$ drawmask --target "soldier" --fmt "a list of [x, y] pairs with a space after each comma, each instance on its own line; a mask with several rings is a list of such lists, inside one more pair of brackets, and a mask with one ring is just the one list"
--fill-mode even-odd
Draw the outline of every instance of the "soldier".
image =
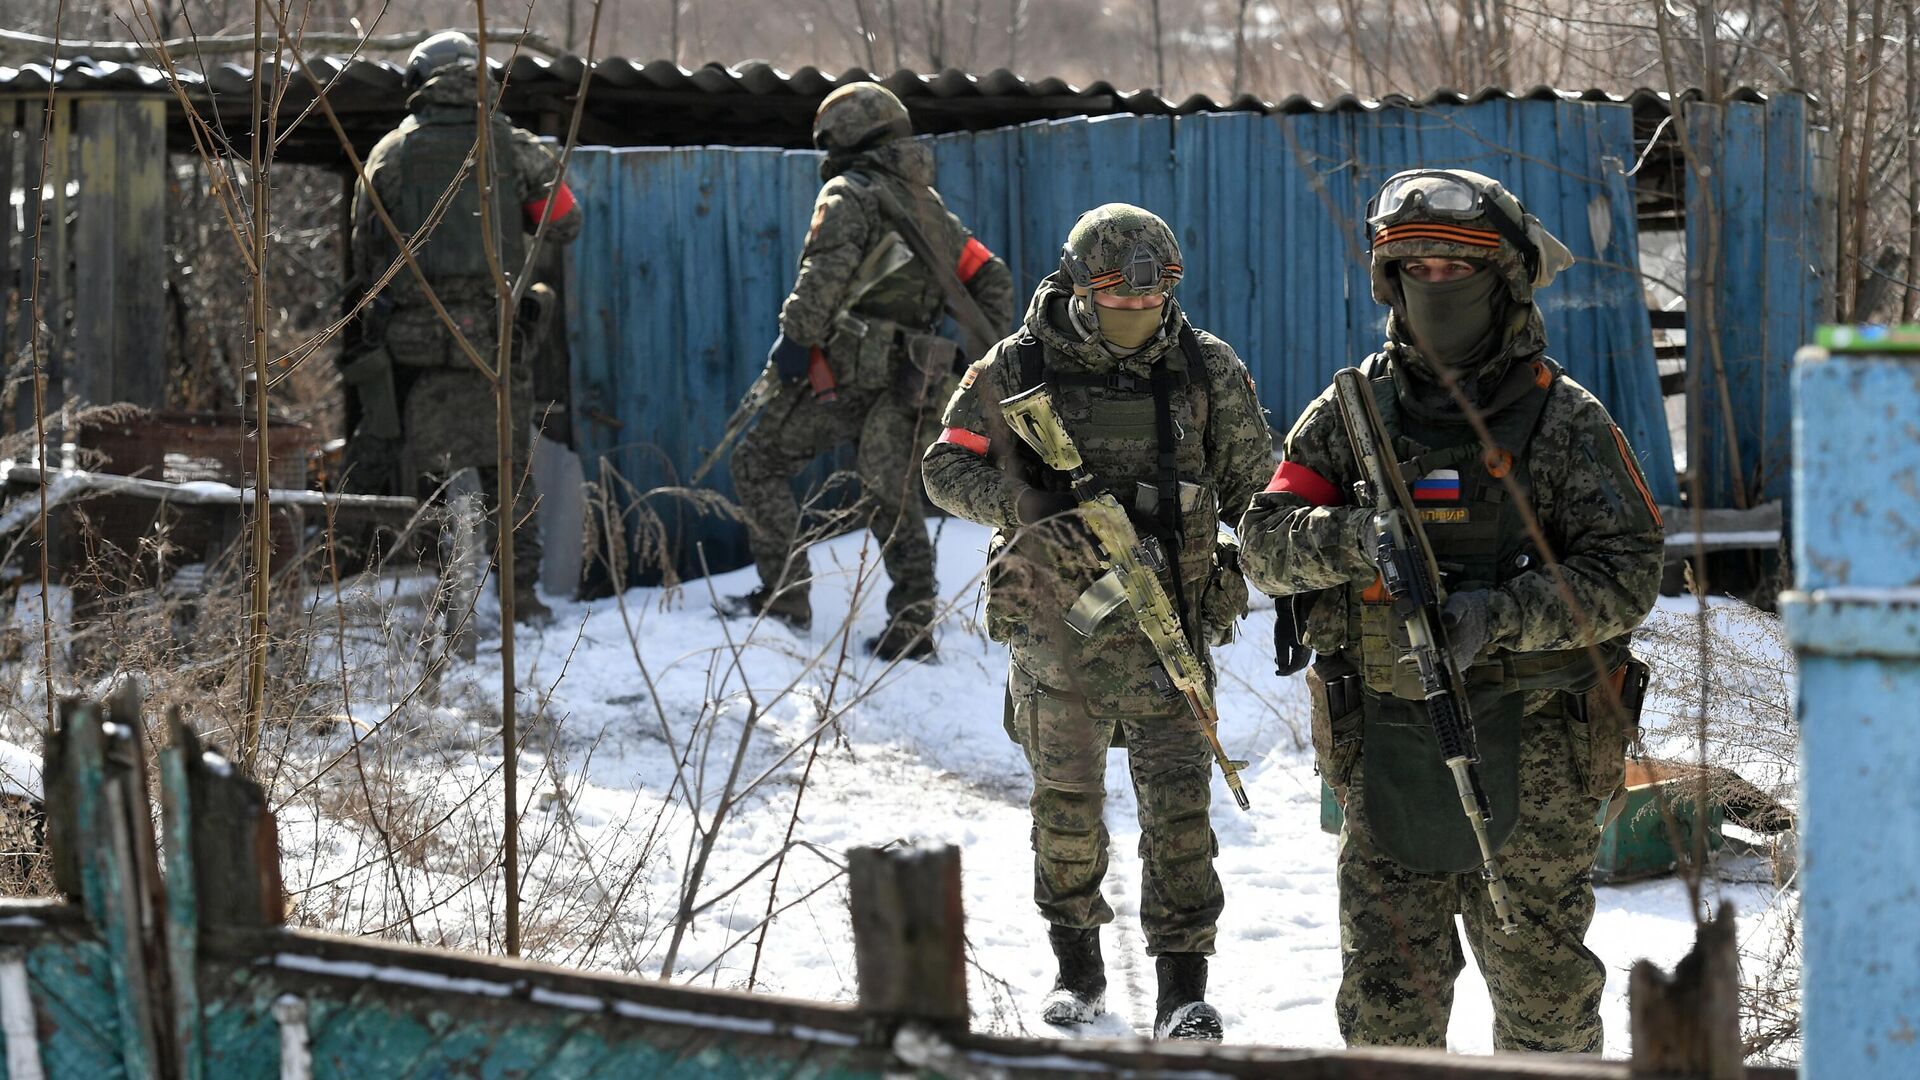
[[[1298, 616], [1303, 642], [1321, 655], [1308, 673], [1315, 761], [1347, 812], [1337, 857], [1344, 972], [1335, 1011], [1347, 1043], [1444, 1047], [1455, 979], [1465, 963], [1453, 924], [1458, 911], [1493, 999], [1497, 1049], [1600, 1053], [1603, 964], [1582, 942], [1595, 909], [1590, 873], [1601, 831], [1595, 813], [1623, 780], [1625, 740], [1636, 719], [1613, 709], [1596, 668], [1619, 688], [1627, 677], [1627, 639], [1656, 597], [1664, 550], [1661, 520], [1627, 443], [1601, 403], [1548, 357], [1534, 293], [1572, 262], [1568, 251], [1491, 178], [1460, 170], [1420, 170], [1393, 176], [1368, 208], [1373, 297], [1390, 308], [1385, 348], [1363, 361], [1441, 569], [1450, 652], [1466, 670], [1494, 836], [1520, 928], [1503, 934], [1475, 869], [1480, 861], [1410, 678], [1368, 547], [1370, 512], [1350, 498], [1358, 472], [1332, 389], [1310, 404], [1286, 437], [1282, 464], [1238, 527], [1248, 577]], [[1536, 519], [1548, 549], [1537, 547], [1529, 518]]]
[[1123, 606], [1080, 637], [1064, 620], [1102, 569], [1073, 511], [1078, 505], [1064, 475], [1046, 466], [1009, 432], [1000, 402], [1039, 384], [1051, 387], [1062, 421], [1092, 472], [1128, 509], [1140, 532], [1157, 536], [1178, 572], [1163, 575], [1196, 653], [1229, 639], [1246, 600], [1246, 584], [1217, 538], [1224, 513], [1238, 513], [1272, 471], [1272, 441], [1248, 371], [1227, 344], [1192, 327], [1170, 294], [1182, 275], [1178, 242], [1163, 220], [1142, 209], [1116, 202], [1085, 213], [1070, 232], [1058, 272], [1043, 281], [1030, 302], [1023, 328], [970, 367], [946, 411], [944, 433], [926, 452], [923, 468], [930, 496], [942, 509], [996, 529], [988, 550], [987, 633], [1009, 645], [1008, 731], [1024, 747], [1032, 773], [1036, 900], [1060, 969], [1042, 1013], [1052, 1023], [1084, 1023], [1104, 1009], [1105, 978], [1097, 929], [1114, 915], [1101, 893], [1109, 837], [1103, 819], [1107, 749], [1116, 734], [1123, 736], [1139, 806], [1143, 876], [1139, 918], [1158, 974], [1156, 1037], [1220, 1040], [1222, 1018], [1203, 998], [1223, 893], [1212, 863], [1217, 844], [1209, 824], [1211, 746], [1182, 701], [1164, 694], [1165, 676], [1148, 639]]
[[[354, 196], [351, 256], [353, 280], [367, 286], [378, 280], [400, 252], [374, 206], [373, 194], [402, 235], [410, 236], [434, 219], [442, 196], [464, 168], [466, 175], [414, 257], [436, 296], [478, 354], [492, 364], [497, 354], [498, 296], [482, 227], [480, 177], [466, 159], [476, 150], [478, 47], [465, 34], [444, 31], [414, 48], [406, 65], [409, 116], [372, 149]], [[411, 270], [402, 268], [362, 318], [358, 343], [343, 356], [343, 374], [355, 393], [357, 418], [348, 443], [346, 483], [355, 491], [411, 494], [468, 466], [477, 472], [489, 504], [498, 492], [495, 400], [491, 383], [454, 341]], [[511, 281], [523, 262], [525, 238], [546, 221], [546, 235], [564, 244], [577, 236], [582, 222], [572, 194], [558, 179], [556, 159], [534, 136], [495, 114], [490, 129], [495, 232], [493, 257]], [[514, 530], [516, 619], [539, 624], [551, 616], [535, 591], [541, 552], [525, 482], [517, 479], [516, 515], [526, 523]], [[532, 401], [531, 363], [513, 364], [514, 474], [525, 478]]]
[[[886, 631], [864, 644], [883, 659], [931, 657], [935, 650], [930, 630], [935, 598], [933, 553], [924, 527], [914, 461], [928, 440], [935, 409], [952, 387], [957, 365], [953, 344], [935, 333], [942, 318], [943, 290], [933, 267], [917, 256], [876, 280], [858, 280], [882, 246], [902, 244], [901, 233], [915, 228], [996, 329], [1012, 321], [1012, 273], [939, 201], [930, 146], [912, 140], [908, 112], [896, 96], [879, 84], [861, 81], [837, 88], [819, 106], [813, 125], [813, 142], [828, 154], [796, 280], [783, 305], [769, 362], [786, 384], [734, 452], [733, 475], [761, 585], [751, 593], [729, 601], [728, 614], [768, 614], [804, 632], [810, 625], [810, 568], [804, 544], [796, 539], [800, 517], [792, 479], [818, 455], [847, 440], [855, 443], [862, 494], [860, 510], [878, 540], [891, 583]], [[899, 211], [918, 219], [902, 223]]]

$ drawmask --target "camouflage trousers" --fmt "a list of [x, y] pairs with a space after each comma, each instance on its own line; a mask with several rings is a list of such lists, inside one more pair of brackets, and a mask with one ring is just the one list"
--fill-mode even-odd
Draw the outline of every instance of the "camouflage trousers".
[[[494, 546], [498, 480], [496, 408], [492, 384], [483, 374], [465, 367], [397, 367], [395, 372], [403, 435], [395, 440], [356, 433], [348, 438], [345, 487], [353, 492], [429, 496], [452, 474], [463, 468], [475, 469], [486, 504], [489, 550]], [[528, 464], [533, 419], [530, 379], [513, 396], [515, 442], [512, 448], [516, 526], [513, 537], [517, 581], [523, 589], [538, 581], [542, 550], [537, 521], [533, 519], [535, 496]]]
[[1022, 666], [1017, 652], [1009, 676], [1012, 726], [1026, 753], [1033, 777], [1032, 811], [1036, 903], [1043, 918], [1055, 925], [1085, 929], [1111, 922], [1114, 913], [1100, 890], [1108, 867], [1109, 833], [1104, 821], [1106, 762], [1116, 723], [1123, 729], [1138, 808], [1143, 876], [1139, 908], [1148, 955], [1181, 952], [1213, 953], [1217, 920], [1224, 906], [1223, 888], [1212, 863], [1218, 848], [1209, 820], [1211, 752], [1207, 741], [1184, 708], [1156, 697], [1089, 698], [1041, 685]]
[[[1445, 1046], [1455, 981], [1465, 964], [1453, 917], [1458, 912], [1493, 1001], [1495, 1049], [1545, 1052], [1600, 1053], [1604, 1036], [1599, 1010], [1605, 980], [1604, 965], [1583, 941], [1596, 909], [1590, 874], [1599, 843], [1598, 801], [1589, 796], [1577, 771], [1562, 695], [1548, 694], [1544, 704], [1533, 700], [1522, 722], [1518, 824], [1498, 855], [1520, 930], [1511, 936], [1500, 931], [1484, 882], [1477, 874], [1425, 874], [1408, 871], [1370, 846], [1364, 824], [1364, 751], [1347, 794], [1347, 823], [1341, 834], [1338, 867], [1343, 978], [1336, 997], [1337, 1022], [1348, 1045]], [[1459, 813], [1456, 803], [1433, 812]]]
[[804, 597], [811, 574], [805, 543], [796, 541], [802, 515], [792, 482], [814, 459], [844, 442], [854, 441], [861, 496], [856, 510], [881, 545], [881, 554], [892, 585], [885, 604], [890, 619], [918, 626], [932, 620], [936, 588], [932, 549], [923, 520], [919, 460], [938, 423], [937, 409], [905, 407], [891, 390], [841, 390], [835, 402], [817, 401], [805, 381], [786, 386], [741, 440], [732, 457], [732, 478], [749, 532], [749, 541], [760, 579], [769, 588], [790, 584]]

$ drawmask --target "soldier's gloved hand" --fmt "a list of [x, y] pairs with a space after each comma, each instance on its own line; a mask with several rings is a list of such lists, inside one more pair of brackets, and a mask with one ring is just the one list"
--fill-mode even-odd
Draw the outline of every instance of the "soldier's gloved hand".
[[782, 380], [789, 383], [799, 381], [807, 376], [810, 360], [811, 349], [787, 338], [782, 334], [776, 338], [768, 353], [768, 360]]
[[1476, 656], [1490, 640], [1491, 635], [1489, 594], [1485, 589], [1478, 589], [1453, 594], [1448, 597], [1444, 607], [1443, 622], [1451, 656], [1456, 666], [1462, 670], [1471, 665]]
[[1379, 573], [1375, 559], [1375, 534], [1373, 524], [1375, 513], [1371, 508], [1360, 507], [1356, 508], [1335, 508], [1332, 512], [1349, 514], [1355, 525], [1355, 542], [1354, 549], [1359, 555], [1359, 561], [1353, 565], [1352, 583], [1361, 586], [1370, 586], [1378, 580]]
[[1030, 525], [1044, 519], [1068, 512], [1077, 508], [1079, 503], [1074, 493], [1046, 491], [1036, 488], [1028, 488], [1018, 496], [1016, 511], [1020, 524]]

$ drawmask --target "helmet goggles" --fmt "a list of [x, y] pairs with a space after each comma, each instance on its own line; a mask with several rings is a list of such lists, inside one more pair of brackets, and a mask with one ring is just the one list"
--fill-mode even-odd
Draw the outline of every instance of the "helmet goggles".
[[[1411, 170], [1393, 175], [1368, 203], [1367, 216], [1369, 247], [1399, 240], [1430, 240], [1496, 250], [1503, 239], [1522, 255], [1530, 276], [1538, 269], [1539, 251], [1527, 234], [1524, 223], [1515, 220], [1489, 191], [1457, 174], [1443, 170]], [[1446, 223], [1481, 220], [1493, 225], [1493, 232]]]

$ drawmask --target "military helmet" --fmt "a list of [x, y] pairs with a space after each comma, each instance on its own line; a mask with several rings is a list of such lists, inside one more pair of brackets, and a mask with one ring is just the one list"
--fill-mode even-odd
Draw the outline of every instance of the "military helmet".
[[816, 112], [811, 133], [817, 149], [845, 152], [865, 150], [892, 140], [912, 136], [912, 126], [908, 111], [898, 97], [879, 83], [862, 81], [844, 85], [829, 93]]
[[405, 66], [405, 84], [409, 90], [415, 90], [422, 86], [434, 75], [457, 64], [476, 64], [479, 60], [479, 50], [474, 40], [466, 34], [455, 31], [443, 31], [424, 40], [411, 51]]
[[1530, 303], [1533, 289], [1543, 287], [1572, 262], [1571, 253], [1526, 211], [1518, 199], [1492, 178], [1463, 169], [1420, 169], [1401, 172], [1389, 178], [1367, 207], [1367, 228], [1374, 299], [1389, 304], [1396, 298], [1392, 265], [1401, 260], [1419, 258], [1457, 258], [1486, 262], [1504, 277], [1515, 302]]
[[1084, 213], [1073, 227], [1061, 253], [1060, 267], [1078, 296], [1105, 290], [1119, 296], [1166, 295], [1182, 278], [1181, 252], [1172, 230], [1161, 218], [1142, 208], [1124, 203], [1107, 203]]

